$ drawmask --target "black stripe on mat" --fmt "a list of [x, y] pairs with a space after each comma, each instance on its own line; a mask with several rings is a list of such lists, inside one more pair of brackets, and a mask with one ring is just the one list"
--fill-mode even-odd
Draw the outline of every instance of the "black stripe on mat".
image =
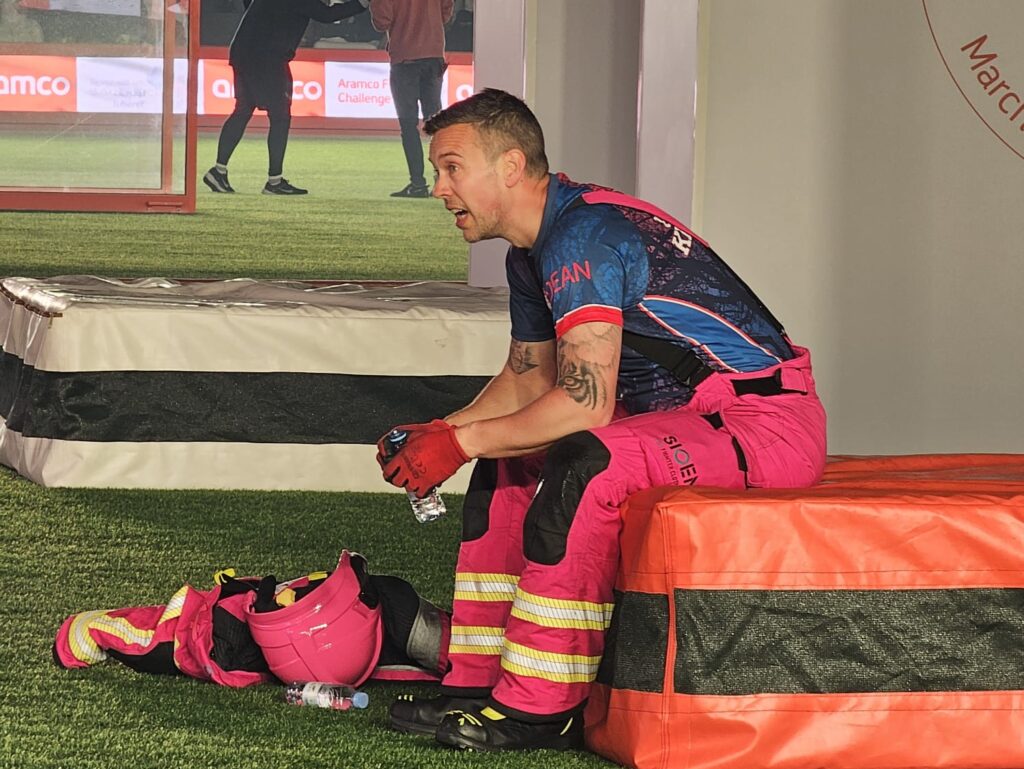
[[673, 680], [677, 694], [744, 695], [759, 693], [836, 693], [1024, 690], [1024, 589], [978, 589], [758, 591], [734, 590], [679, 590], [675, 592], [677, 650]]
[[663, 690], [664, 674], [668, 640], [668, 595], [616, 591], [614, 609], [605, 642], [605, 647], [596, 680], [614, 688], [659, 693]]
[[485, 376], [373, 376], [344, 374], [129, 371], [61, 373], [37, 371], [12, 354], [0, 355], [0, 412], [9, 428], [29, 437], [69, 440], [148, 442], [156, 441], [330, 444], [373, 444], [385, 430], [396, 424], [423, 422], [449, 413], [467, 404], [490, 379]]

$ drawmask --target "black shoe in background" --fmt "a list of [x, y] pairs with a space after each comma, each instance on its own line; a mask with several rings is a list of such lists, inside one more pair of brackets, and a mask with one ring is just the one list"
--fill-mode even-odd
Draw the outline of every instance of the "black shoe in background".
[[411, 183], [402, 189], [390, 194], [390, 197], [399, 198], [428, 198], [431, 196], [430, 189], [425, 185], [415, 185]]
[[308, 190], [296, 187], [290, 184], [287, 179], [282, 179], [276, 184], [272, 184], [269, 180], [262, 189], [263, 194], [276, 195], [304, 195], [308, 194]]
[[203, 178], [204, 183], [214, 192], [221, 193], [234, 193], [235, 191], [229, 183], [227, 172], [223, 172], [215, 167], [211, 167], [206, 173]]
[[433, 736], [444, 717], [451, 710], [482, 708], [486, 703], [486, 699], [469, 699], [442, 695], [431, 698], [418, 698], [411, 695], [402, 695], [390, 706], [390, 724], [393, 729], [407, 734]]
[[500, 750], [559, 749], [581, 749], [583, 745], [583, 721], [581, 713], [552, 722], [530, 723], [508, 717], [489, 707], [453, 711], [445, 715], [435, 734], [436, 741], [457, 748], [491, 751]]

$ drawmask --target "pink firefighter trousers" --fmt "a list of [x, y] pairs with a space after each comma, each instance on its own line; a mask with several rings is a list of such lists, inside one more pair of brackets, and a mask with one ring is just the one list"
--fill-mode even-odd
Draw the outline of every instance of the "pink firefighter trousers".
[[[481, 696], [490, 691], [492, 706], [509, 715], [529, 721], [551, 720], [576, 710], [585, 700], [596, 675], [613, 606], [613, 591], [619, 556], [620, 506], [633, 492], [659, 485], [709, 485], [732, 488], [809, 486], [820, 479], [826, 459], [825, 413], [816, 394], [808, 351], [796, 347], [796, 358], [752, 374], [713, 374], [698, 385], [693, 399], [681, 409], [622, 417], [603, 427], [565, 437], [541, 456], [479, 462], [465, 502], [462, 543], [457, 564], [450, 651], [451, 669], [442, 682], [447, 693]], [[749, 394], [739, 380], [774, 381], [774, 394]]]

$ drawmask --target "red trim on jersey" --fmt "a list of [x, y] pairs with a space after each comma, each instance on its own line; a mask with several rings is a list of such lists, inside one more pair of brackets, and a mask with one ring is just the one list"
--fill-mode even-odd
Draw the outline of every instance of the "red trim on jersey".
[[678, 220], [659, 208], [647, 202], [620, 192], [609, 190], [586, 191], [581, 197], [589, 204], [608, 204], [621, 206], [642, 211], [665, 221], [685, 232], [705, 247], [710, 248], [706, 242]]
[[560, 338], [569, 330], [579, 325], [590, 322], [603, 322], [619, 326], [623, 326], [622, 310], [616, 307], [597, 305], [585, 305], [571, 311], [558, 320], [555, 325], [556, 338]]

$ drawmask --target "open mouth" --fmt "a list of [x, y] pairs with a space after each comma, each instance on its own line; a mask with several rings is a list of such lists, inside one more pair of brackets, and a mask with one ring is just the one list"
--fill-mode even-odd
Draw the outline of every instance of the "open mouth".
[[456, 224], [460, 224], [465, 221], [465, 219], [468, 215], [468, 211], [464, 209], [450, 209], [454, 216], [456, 220]]

